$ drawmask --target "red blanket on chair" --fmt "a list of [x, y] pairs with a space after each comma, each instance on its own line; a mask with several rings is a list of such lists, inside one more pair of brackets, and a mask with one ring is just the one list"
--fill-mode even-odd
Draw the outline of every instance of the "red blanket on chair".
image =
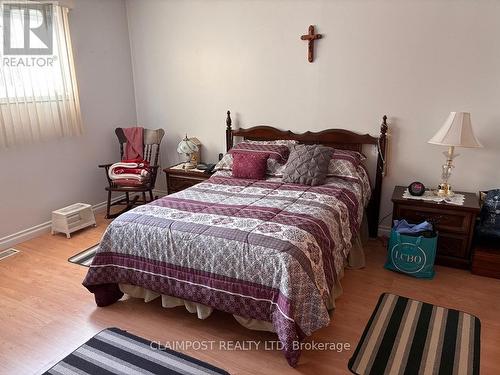
[[123, 128], [124, 134], [127, 140], [123, 158], [125, 162], [125, 160], [136, 159], [143, 159], [143, 127], [132, 127], [130, 128]]
[[149, 162], [141, 159], [132, 159], [130, 160], [124, 160], [121, 162], [113, 164], [109, 169], [108, 174], [111, 180], [132, 180], [142, 182], [146, 181], [149, 178], [151, 170]]

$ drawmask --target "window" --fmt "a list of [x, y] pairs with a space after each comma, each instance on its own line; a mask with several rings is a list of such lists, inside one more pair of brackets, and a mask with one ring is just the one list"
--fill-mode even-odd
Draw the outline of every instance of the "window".
[[3, 33], [3, 52], [0, 65], [0, 148], [10, 147], [16, 144], [34, 142], [42, 139], [82, 134], [82, 130], [80, 109], [68, 22], [68, 8], [45, 2], [39, 3], [9, 1], [0, 3], [2, 16], [0, 22]]

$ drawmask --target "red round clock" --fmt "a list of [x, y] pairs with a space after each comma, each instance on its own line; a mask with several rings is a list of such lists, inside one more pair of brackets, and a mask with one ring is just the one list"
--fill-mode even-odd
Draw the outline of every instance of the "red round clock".
[[411, 195], [416, 196], [422, 196], [425, 192], [425, 187], [423, 183], [416, 181], [414, 182], [412, 182], [408, 187], [408, 189]]

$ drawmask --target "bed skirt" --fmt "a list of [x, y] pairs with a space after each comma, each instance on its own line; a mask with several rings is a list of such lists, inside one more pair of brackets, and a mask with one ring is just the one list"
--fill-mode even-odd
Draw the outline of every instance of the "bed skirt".
[[[183, 306], [192, 314], [196, 314], [199, 319], [205, 319], [209, 317], [214, 309], [208, 306], [183, 299], [167, 295], [163, 295], [141, 287], [128, 284], [119, 284], [119, 287], [122, 292], [130, 297], [143, 299], [146, 303], [161, 297], [162, 306], [165, 308], [171, 308]], [[346, 267], [350, 269], [358, 269], [365, 267], [365, 258], [363, 246], [367, 238], [367, 231], [363, 230], [366, 226], [365, 215], [364, 217], [360, 232], [352, 241], [352, 247], [348, 257]], [[233, 315], [237, 322], [248, 329], [263, 331], [275, 332], [271, 322], [248, 318], [237, 315]], [[343, 277], [343, 271], [342, 274], [337, 276], [331, 297], [329, 302], [328, 309], [331, 310], [335, 308], [335, 300], [342, 294], [343, 290], [340, 281]]]
[[[199, 319], [206, 319], [211, 315], [214, 309], [212, 307], [175, 297], [166, 295], [161, 295], [157, 293], [141, 287], [128, 284], [119, 284], [119, 287], [122, 292], [130, 297], [143, 299], [145, 302], [149, 302], [161, 297], [161, 303], [164, 308], [171, 308], [183, 306], [192, 314], [196, 314]], [[239, 324], [248, 329], [262, 331], [275, 332], [274, 328], [271, 322], [243, 317], [235, 314], [233, 316]], [[335, 299], [342, 294], [342, 288], [339, 281], [337, 280], [328, 309], [333, 309], [335, 306]]]

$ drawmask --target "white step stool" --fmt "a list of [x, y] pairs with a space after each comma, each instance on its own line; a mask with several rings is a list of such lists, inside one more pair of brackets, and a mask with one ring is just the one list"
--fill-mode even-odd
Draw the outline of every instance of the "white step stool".
[[56, 210], [52, 212], [52, 233], [53, 235], [58, 232], [66, 234], [67, 238], [70, 238], [70, 234], [78, 230], [91, 226], [96, 226], [96, 222], [92, 207], [90, 204], [80, 203], [75, 203], [75, 204]]

